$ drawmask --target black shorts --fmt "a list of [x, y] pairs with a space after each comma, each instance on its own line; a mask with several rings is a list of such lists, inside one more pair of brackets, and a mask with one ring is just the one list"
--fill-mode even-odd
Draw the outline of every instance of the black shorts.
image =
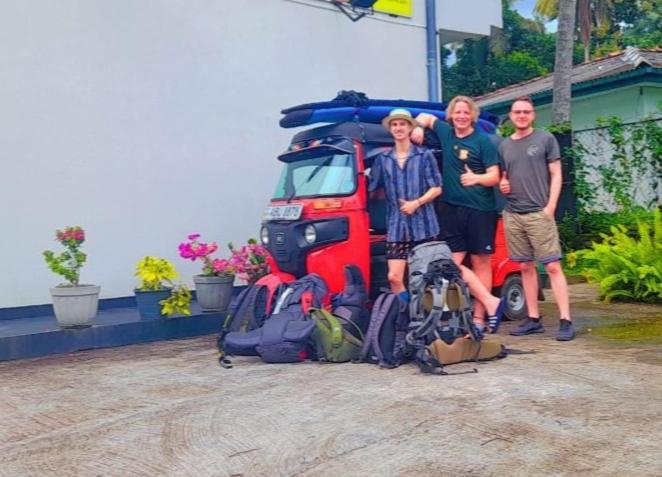
[[437, 237], [433, 237], [418, 241], [396, 242], [386, 242], [386, 256], [387, 260], [391, 260], [398, 259], [406, 260], [411, 250], [416, 246], [420, 244], [432, 241], [437, 240]]
[[437, 214], [441, 231], [440, 240], [446, 241], [452, 252], [465, 252], [476, 255], [482, 255], [493, 254], [497, 220], [497, 211], [483, 211], [466, 207], [453, 205], [445, 203], [437, 203]]

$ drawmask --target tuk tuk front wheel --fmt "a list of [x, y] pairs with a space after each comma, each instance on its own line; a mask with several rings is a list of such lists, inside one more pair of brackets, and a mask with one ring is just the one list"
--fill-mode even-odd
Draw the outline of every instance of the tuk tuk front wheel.
[[510, 320], [520, 320], [526, 318], [528, 314], [521, 277], [519, 274], [511, 274], [506, 279], [501, 289], [501, 297], [506, 297], [506, 305], [505, 316]]

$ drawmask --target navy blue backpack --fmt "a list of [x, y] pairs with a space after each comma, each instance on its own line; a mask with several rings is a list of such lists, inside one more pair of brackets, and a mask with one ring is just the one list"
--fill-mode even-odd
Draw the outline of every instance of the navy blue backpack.
[[236, 331], [228, 333], [219, 345], [219, 349], [221, 353], [220, 362], [223, 367], [231, 367], [227, 355], [259, 355], [265, 363], [286, 363], [302, 361], [309, 357], [310, 338], [316, 326], [314, 320], [309, 319], [310, 308], [321, 308], [328, 305], [329, 294], [327, 284], [318, 274], [309, 274], [288, 284], [279, 296], [271, 316], [263, 322], [262, 327], [246, 332]]

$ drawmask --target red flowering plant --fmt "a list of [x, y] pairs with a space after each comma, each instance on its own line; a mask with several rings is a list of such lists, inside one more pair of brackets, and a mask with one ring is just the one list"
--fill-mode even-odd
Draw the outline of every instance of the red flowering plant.
[[79, 249], [85, 240], [85, 231], [79, 226], [70, 226], [56, 232], [56, 239], [66, 250], [57, 255], [49, 250], [44, 251], [43, 255], [49, 268], [55, 273], [64, 277], [68, 282], [62, 286], [68, 286], [75, 287], [79, 285], [80, 270], [87, 259], [87, 255]]
[[211, 256], [218, 250], [218, 246], [215, 242], [207, 243], [199, 241], [201, 234], [196, 233], [188, 235], [188, 241], [179, 244], [179, 253], [181, 257], [192, 261], [201, 260], [203, 265], [202, 276], [234, 276], [236, 272], [235, 268], [225, 259], [213, 259]]
[[228, 246], [231, 252], [231, 256], [229, 263], [236, 271], [238, 277], [250, 283], [254, 283], [260, 278], [266, 275], [270, 272], [269, 267], [267, 262], [268, 252], [263, 246], [259, 245], [255, 239], [249, 239], [245, 245], [238, 249], [235, 249], [233, 244], [229, 242]]

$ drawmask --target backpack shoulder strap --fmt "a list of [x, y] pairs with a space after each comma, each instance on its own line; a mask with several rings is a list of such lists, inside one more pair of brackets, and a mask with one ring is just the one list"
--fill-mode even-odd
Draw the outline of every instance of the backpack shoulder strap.
[[379, 343], [379, 334], [385, 319], [391, 307], [398, 298], [395, 294], [389, 292], [381, 295], [377, 298], [370, 318], [370, 322], [368, 330], [360, 355], [360, 360], [365, 360], [372, 349], [380, 362], [384, 360], [384, 355]]

